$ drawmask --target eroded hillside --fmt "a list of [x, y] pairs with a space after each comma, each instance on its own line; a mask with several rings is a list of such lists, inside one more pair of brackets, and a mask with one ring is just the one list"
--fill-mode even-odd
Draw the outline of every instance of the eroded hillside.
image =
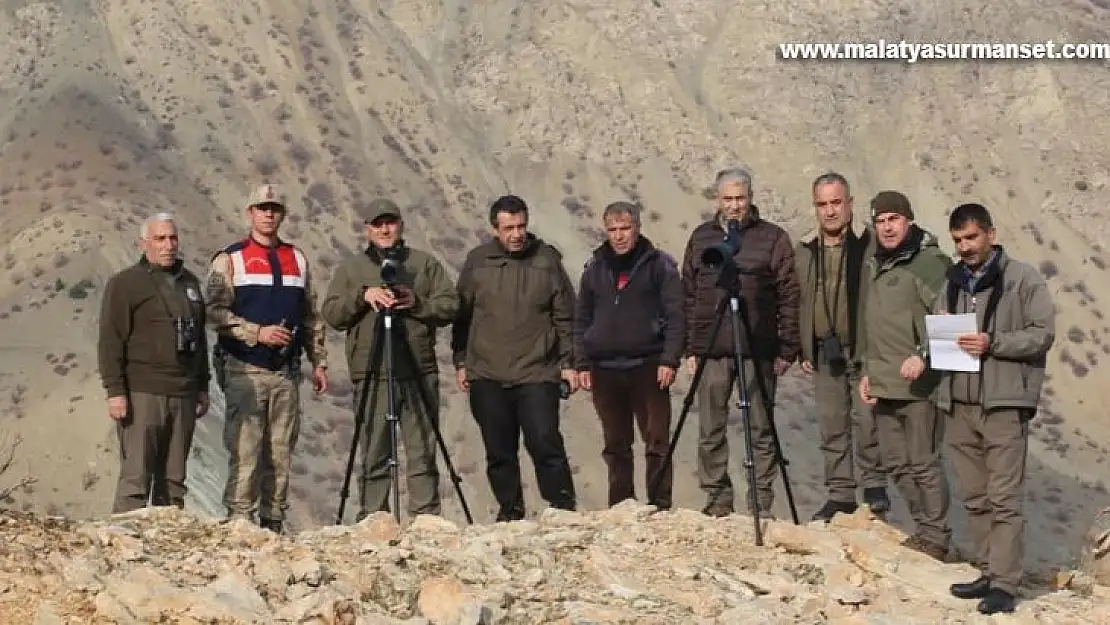
[[[39, 481], [13, 497], [15, 506], [81, 517], [106, 512], [114, 485], [116, 442], [106, 417], [93, 355], [99, 288], [110, 273], [134, 259], [138, 223], [157, 208], [179, 213], [187, 257], [198, 272], [211, 252], [243, 235], [242, 207], [248, 187], [262, 179], [284, 183], [298, 199], [284, 234], [307, 249], [324, 281], [339, 260], [359, 247], [352, 210], [379, 195], [391, 195], [406, 207], [407, 239], [454, 265], [486, 234], [485, 207], [501, 192], [518, 192], [534, 206], [533, 229], [562, 249], [574, 277], [600, 236], [599, 208], [614, 199], [639, 199], [648, 211], [645, 233], [676, 255], [710, 203], [703, 191], [716, 168], [737, 162], [753, 168], [760, 211], [801, 237], [810, 231], [809, 181], [827, 168], [841, 171], [851, 179], [862, 219], [868, 198], [882, 188], [900, 188], [913, 199], [920, 223], [944, 236], [945, 210], [967, 199], [981, 201], [997, 212], [1002, 243], [1048, 275], [1060, 310], [1059, 331], [1030, 465], [1031, 562], [1042, 569], [1070, 561], [1094, 512], [1107, 504], [1105, 392], [1093, 371], [1110, 351], [1110, 328], [1101, 306], [1110, 293], [1105, 271], [1108, 125], [1100, 105], [1110, 74], [1100, 62], [787, 62], [776, 59], [776, 42], [830, 40], [1106, 40], [1110, 17], [1100, 3], [1072, 0], [1047, 7], [1027, 0], [995, 6], [961, 0], [925, 7], [898, 1], [841, 0], [834, 11], [815, 2], [561, 1], [543, 2], [242, 2], [57, 1], [0, 2], [0, 91], [0, 225], [4, 278], [0, 283], [0, 424], [25, 438], [20, 460]], [[325, 398], [308, 397], [294, 485], [297, 528], [332, 522], [351, 434], [351, 396], [338, 335], [332, 337], [334, 387]], [[812, 397], [796, 370], [781, 385], [778, 420], [802, 517], [808, 517], [823, 498]], [[492, 520], [480, 439], [460, 395], [445, 384], [444, 434], [478, 521]], [[600, 508], [605, 501], [597, 422], [588, 398], [580, 393], [565, 404], [565, 427], [583, 507]], [[202, 425], [194, 453], [191, 506], [216, 513], [221, 485], [220, 396]], [[676, 504], [701, 508], [692, 466], [697, 421], [690, 421], [677, 451]], [[445, 482], [446, 513], [461, 519], [450, 484]], [[690, 379], [683, 373], [675, 398], [676, 414]], [[529, 476], [528, 500], [539, 510]], [[787, 519], [784, 496], [775, 512]]]

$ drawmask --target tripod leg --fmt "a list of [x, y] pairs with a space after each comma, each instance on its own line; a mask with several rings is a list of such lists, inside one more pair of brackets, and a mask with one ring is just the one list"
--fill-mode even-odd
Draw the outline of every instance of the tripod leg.
[[[767, 416], [769, 426], [772, 436], [776, 459], [783, 479], [783, 483], [793, 521], [796, 526], [800, 523], [790, 481], [788, 475], [788, 468], [789, 462], [785, 457], [775, 423], [774, 414], [774, 398], [769, 390], [761, 370], [757, 365], [755, 371], [756, 383], [759, 389]], [[740, 310], [740, 316], [749, 345], [754, 345], [754, 336], [745, 309], [741, 305]]]
[[384, 342], [386, 376], [387, 418], [390, 440], [390, 457], [389, 461], [391, 480], [392, 507], [395, 520], [400, 526], [400, 492], [398, 439], [399, 435], [399, 416], [397, 412], [396, 391], [396, 382], [394, 366], [393, 313], [391, 309], [384, 309], [382, 314], [384, 329]]
[[349, 495], [349, 488], [362, 429], [365, 424], [367, 407], [376, 405], [376, 386], [370, 374], [378, 369], [382, 354], [380, 337], [381, 327], [381, 317], [375, 326], [366, 372], [355, 407], [355, 425], [343, 483], [340, 495], [340, 502], [335, 522], [336, 526], [342, 524], [346, 501]]
[[[689, 388], [683, 401], [683, 405], [664, 459], [652, 477], [648, 486], [648, 501], [654, 501], [663, 477], [672, 463], [675, 450], [686, 420], [693, 403], [704, 372], [706, 361], [706, 357], [700, 357]], [[722, 299], [716, 310], [714, 321], [709, 334], [707, 345], [713, 345], [717, 339], [723, 320], [727, 300]]]
[[[761, 514], [755, 472], [753, 431], [752, 430], [750, 412], [750, 399], [748, 391], [743, 359], [742, 345], [740, 338], [740, 298], [734, 295], [729, 298], [732, 317], [732, 336], [734, 348], [734, 357], [742, 418], [745, 434], [745, 448], [746, 458], [744, 464], [747, 472], [749, 503], [754, 519], [755, 545], [763, 546], [762, 529], [760, 525], [760, 518]], [[757, 366], [756, 376], [758, 380], [759, 373]]]
[[407, 342], [401, 340], [398, 345], [409, 371], [414, 372], [417, 377], [415, 384], [420, 405], [416, 409], [427, 421], [434, 434], [439, 449], [443, 457], [445, 465], [457, 495], [466, 520], [468, 524], [473, 524], [473, 518], [467, 501], [461, 487], [462, 479], [454, 467], [436, 417], [432, 410], [434, 404], [429, 394], [428, 387], [424, 384], [415, 356]]

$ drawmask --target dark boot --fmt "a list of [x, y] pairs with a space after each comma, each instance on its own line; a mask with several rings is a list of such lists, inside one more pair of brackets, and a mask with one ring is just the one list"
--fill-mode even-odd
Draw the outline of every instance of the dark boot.
[[863, 501], [874, 514], [886, 514], [891, 508], [891, 503], [884, 487], [871, 487], [864, 489], [863, 496]]
[[950, 593], [957, 598], [965, 599], [982, 598], [986, 597], [990, 588], [990, 578], [984, 575], [982, 575], [974, 581], [967, 583], [955, 583], [950, 586]]
[[998, 588], [991, 588], [984, 598], [978, 604], [978, 611], [983, 614], [1006, 613], [1012, 613], [1015, 609], [1015, 597], [1009, 593]]
[[846, 514], [853, 514], [858, 508], [856, 502], [845, 502], [829, 500], [816, 512], [812, 518], [813, 521], [820, 521], [829, 522], [837, 513]]
[[283, 528], [283, 521], [279, 519], [270, 519], [263, 517], [259, 517], [259, 525], [263, 528], [273, 532], [276, 534], [280, 535], [284, 533]]

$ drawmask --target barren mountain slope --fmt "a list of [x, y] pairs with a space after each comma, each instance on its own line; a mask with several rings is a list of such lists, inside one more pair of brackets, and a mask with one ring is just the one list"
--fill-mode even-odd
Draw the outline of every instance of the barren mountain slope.
[[[600, 238], [599, 210], [611, 199], [638, 198], [648, 210], [645, 234], [678, 256], [689, 231], [712, 205], [702, 193], [716, 168], [740, 162], [753, 168], [761, 212], [801, 237], [810, 231], [809, 180], [835, 168], [851, 178], [861, 219], [869, 197], [882, 188], [900, 188], [913, 198], [921, 224], [945, 238], [945, 211], [961, 201], [981, 200], [999, 215], [1001, 242], [1048, 274], [1061, 311], [1048, 399], [1037, 423], [1031, 471], [1031, 561], [1052, 566], [1070, 558], [1094, 511], [1107, 504], [1104, 455], [1110, 427], [1094, 368], [1110, 348], [1101, 302], [1110, 295], [1104, 272], [1107, 124], [1100, 105], [1110, 78], [1102, 61], [795, 62], [778, 60], [774, 44], [791, 40], [1106, 41], [1108, 10], [1079, 0], [1044, 7], [1027, 0], [995, 6], [959, 1], [924, 7], [904, 2], [839, 1], [833, 11], [814, 2], [571, 1], [525, 2], [159, 2], [0, 2], [0, 98], [0, 234], [6, 278], [0, 286], [0, 384], [5, 427], [25, 437], [21, 458], [39, 481], [15, 503], [80, 516], [105, 513], [114, 484], [116, 448], [95, 370], [95, 333], [100, 284], [137, 254], [133, 242], [143, 216], [167, 208], [180, 214], [187, 257], [198, 272], [213, 251], [245, 233], [241, 210], [248, 187], [264, 179], [284, 183], [299, 198], [285, 235], [309, 250], [323, 283], [336, 262], [358, 248], [352, 207], [386, 194], [406, 205], [409, 243], [432, 249], [454, 267], [487, 230], [484, 213], [491, 199], [510, 190], [534, 205], [533, 229], [561, 248], [573, 277]], [[322, 399], [305, 394], [306, 419], [296, 465], [297, 527], [332, 522], [351, 434], [350, 389], [338, 334], [332, 340], [334, 390]], [[809, 384], [793, 373], [781, 385], [778, 420], [801, 516], [808, 517], [823, 497]], [[492, 519], [480, 440], [461, 396], [445, 384], [444, 434], [477, 522]], [[586, 394], [566, 402], [565, 427], [584, 507], [601, 508], [605, 496], [598, 427]], [[220, 396], [197, 436], [193, 506], [218, 513], [223, 457], [220, 441]], [[697, 413], [692, 411], [678, 449], [677, 504], [700, 508], [693, 467]], [[446, 513], [462, 518], [445, 474]], [[689, 381], [684, 373], [675, 397], [676, 414]], [[733, 479], [744, 482], [737, 443]], [[775, 508], [786, 519], [785, 496]]]

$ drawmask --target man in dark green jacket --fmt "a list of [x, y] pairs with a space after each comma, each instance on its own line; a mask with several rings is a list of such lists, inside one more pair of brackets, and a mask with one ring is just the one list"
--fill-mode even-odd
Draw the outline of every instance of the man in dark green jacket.
[[960, 598], [982, 598], [977, 608], [981, 613], [1012, 612], [1023, 572], [1024, 495], [1029, 424], [1038, 407], [1047, 364], [1047, 354], [1055, 339], [1055, 306], [1044, 277], [1033, 267], [1008, 256], [1003, 248], [995, 243], [995, 230], [990, 213], [981, 204], [963, 204], [950, 215], [949, 230], [961, 260], [948, 273], [948, 281], [933, 306], [937, 314], [975, 314], [978, 331], [957, 337], [957, 345], [979, 360], [979, 372], [944, 371], [937, 393], [937, 406], [947, 417], [946, 438], [955, 483], [968, 515], [967, 530], [973, 546], [972, 560], [983, 572], [973, 582], [953, 584], [950, 592]]
[[938, 412], [932, 399], [940, 374], [928, 368], [924, 316], [930, 312], [952, 261], [938, 247], [936, 238], [916, 225], [909, 199], [897, 191], [882, 191], [871, 202], [877, 245], [876, 253], [866, 261], [867, 293], [864, 324], [867, 336], [860, 387], [862, 399], [873, 407], [883, 464], [907, 504], [918, 529], [905, 545], [944, 561], [950, 546], [949, 488], [937, 445]]
[[[370, 360], [381, 308], [392, 306], [400, 323], [393, 326], [395, 398], [405, 455], [409, 515], [441, 513], [434, 427], [438, 427], [440, 387], [435, 348], [436, 330], [450, 324], [459, 308], [454, 285], [441, 264], [429, 253], [404, 246], [402, 216], [396, 204], [386, 199], [374, 200], [362, 214], [368, 246], [364, 252], [349, 258], [337, 267], [320, 310], [327, 324], [346, 333], [346, 356], [355, 391], [356, 405], [366, 383], [367, 404], [373, 396], [374, 404], [365, 407], [360, 442], [363, 454], [359, 521], [375, 511], [388, 511], [391, 484], [389, 479], [390, 437], [387, 420], [386, 363], [383, 358], [372, 371]], [[383, 262], [397, 271], [394, 285], [383, 282]]]
[[210, 370], [205, 330], [206, 316], [202, 288], [196, 275], [189, 271], [179, 257], [179, 234], [172, 216], [161, 212], [143, 222], [139, 241], [144, 253], [138, 263], [116, 273], [106, 284], [100, 310], [98, 352], [99, 374], [106, 392], [109, 417], [115, 421], [119, 439], [121, 464], [112, 513], [123, 513], [151, 504], [183, 507], [186, 493], [186, 468], [196, 420], [208, 412]]
[[458, 388], [469, 395], [470, 408], [482, 434], [487, 460], [487, 475], [499, 508], [497, 521], [523, 520], [525, 511], [518, 454], [521, 436], [532, 459], [540, 494], [552, 507], [573, 510], [577, 506], [571, 471], [559, 425], [560, 382], [565, 382], [570, 392], [577, 390], [578, 376], [572, 357], [575, 290], [562, 264], [562, 256], [554, 247], [527, 231], [529, 206], [516, 195], [505, 195], [491, 205], [489, 217], [496, 239], [470, 250], [458, 279], [459, 315], [453, 326], [452, 345]]

